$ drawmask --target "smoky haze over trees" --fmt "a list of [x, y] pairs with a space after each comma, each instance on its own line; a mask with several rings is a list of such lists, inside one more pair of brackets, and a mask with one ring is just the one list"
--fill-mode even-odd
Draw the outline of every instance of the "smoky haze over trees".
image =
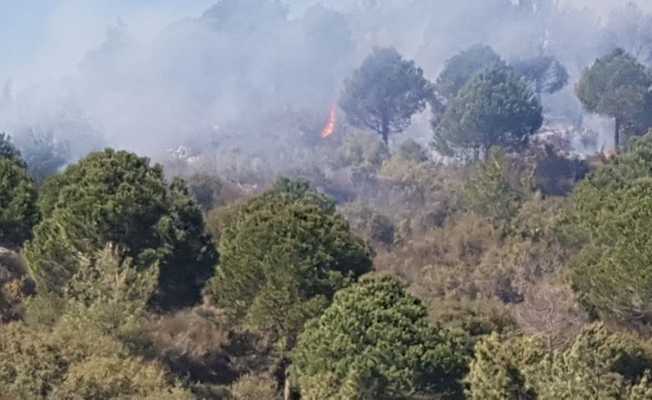
[[[574, 2], [557, 3], [550, 0], [512, 2], [508, 0], [442, 2], [436, 1], [327, 1], [321, 6], [315, 2], [248, 0], [244, 1], [217, 1], [202, 14], [172, 23], [155, 35], [143, 39], [136, 34], [137, 30], [125, 23], [117, 23], [110, 27], [103, 42], [86, 52], [79, 50], [75, 60], [67, 60], [74, 67], [58, 80], [30, 77], [37, 84], [26, 87], [20, 77], [0, 76], [1, 81], [12, 79], [18, 84], [8, 85], [0, 105], [0, 130], [9, 132], [20, 142], [20, 137], [34, 131], [52, 135], [55, 140], [68, 143], [71, 158], [78, 158], [91, 150], [109, 144], [154, 155], [181, 144], [201, 145], [212, 142], [264, 153], [283, 141], [283, 130], [269, 125], [270, 116], [288, 110], [313, 113], [325, 118], [329, 106], [337, 101], [344, 79], [351, 75], [374, 46], [395, 47], [401, 55], [423, 69], [425, 77], [434, 82], [446, 59], [475, 44], [489, 45], [507, 61], [555, 58], [568, 70], [570, 83], [576, 82], [583, 68], [610, 49], [621, 46], [645, 63], [649, 61], [650, 43], [646, 38], [645, 12], [635, 5], [621, 5], [606, 1], [592, 7], [603, 12], [583, 10]], [[543, 103], [556, 113], [580, 114], [581, 108], [569, 90]], [[633, 17], [637, 25], [624, 24]]]

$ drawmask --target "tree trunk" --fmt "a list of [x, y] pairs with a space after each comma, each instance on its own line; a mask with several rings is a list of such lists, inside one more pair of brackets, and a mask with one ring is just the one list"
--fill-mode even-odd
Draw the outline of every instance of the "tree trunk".
[[616, 117], [615, 120], [614, 144], [614, 151], [616, 154], [619, 150], [620, 146], [620, 139], [621, 121], [619, 117]]
[[283, 399], [286, 400], [291, 400], [291, 388], [289, 376], [288, 377], [286, 373], [286, 378], [284, 384]]

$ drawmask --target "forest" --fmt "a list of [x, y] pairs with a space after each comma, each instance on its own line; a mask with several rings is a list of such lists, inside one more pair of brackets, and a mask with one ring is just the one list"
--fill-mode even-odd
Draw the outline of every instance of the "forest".
[[0, 400], [98, 400], [102, 399], [248, 400], [652, 400], [652, 15], [637, 3], [608, 3], [604, 13], [552, 0], [460, 0], [456, 6], [429, 0], [336, 2], [308, 6], [302, 11], [276, 0], [220, 0], [201, 15], [171, 23], [151, 44], [134, 39], [125, 23], [111, 27], [100, 46], [84, 54], [73, 76], [24, 89], [8, 83], [0, 102], [0, 248]]

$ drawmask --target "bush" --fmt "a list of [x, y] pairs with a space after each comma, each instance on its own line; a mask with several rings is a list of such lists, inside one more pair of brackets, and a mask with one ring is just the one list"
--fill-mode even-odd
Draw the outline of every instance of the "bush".
[[0, 159], [8, 159], [14, 161], [24, 168], [26, 165], [20, 152], [13, 143], [11, 137], [4, 133], [0, 133]]
[[53, 332], [31, 329], [21, 324], [11, 324], [0, 328], [0, 383], [2, 394], [13, 399], [33, 400], [54, 398], [59, 399], [131, 398], [156, 399], [190, 399], [189, 393], [170, 383], [167, 371], [157, 364], [129, 356], [120, 344], [95, 330], [66, 325], [58, 325]]
[[20, 246], [23, 242], [31, 237], [32, 227], [39, 221], [39, 212], [36, 204], [37, 198], [37, 193], [33, 182], [20, 162], [13, 159], [0, 157], [0, 246]]
[[170, 382], [167, 370], [157, 363], [145, 361], [133, 355], [144, 352], [146, 348], [142, 338], [146, 303], [157, 284], [156, 268], [139, 272], [113, 248], [108, 247], [90, 261], [81, 262], [79, 269], [72, 278], [63, 296], [41, 293], [28, 302], [26, 318], [27, 324], [12, 324], [0, 328], [0, 384], [4, 395], [19, 399], [133, 398], [162, 398], [177, 399], [190, 398], [188, 393]]
[[353, 236], [346, 221], [336, 213], [334, 203], [324, 196], [311, 190], [306, 182], [281, 180], [273, 189], [251, 200], [242, 206], [222, 234], [219, 245], [220, 265], [211, 286], [210, 294], [213, 302], [226, 310], [230, 317], [244, 321], [249, 325], [275, 336], [290, 340], [299, 331], [306, 320], [317, 315], [336, 291], [370, 270], [371, 262], [367, 248], [361, 241]]
[[68, 371], [62, 383], [56, 390], [56, 398], [63, 400], [90, 399], [133, 398], [155, 400], [189, 400], [193, 398], [189, 392], [181, 388], [169, 384], [166, 371], [156, 364], [152, 363], [145, 363], [137, 359], [123, 359], [113, 356], [107, 357], [92, 357], [72, 366]]
[[0, 324], [20, 318], [23, 314], [24, 302], [28, 297], [34, 293], [34, 287], [33, 282], [28, 275], [21, 255], [15, 252], [0, 247]]
[[590, 238], [589, 242], [572, 263], [574, 287], [579, 294], [581, 302], [594, 314], [602, 318], [612, 318], [631, 323], [645, 323], [652, 322], [652, 277], [649, 260], [652, 255], [650, 248], [652, 237], [649, 227], [652, 222], [652, 178], [642, 178], [630, 183], [628, 188], [607, 193], [602, 192], [596, 196], [593, 190], [584, 186], [576, 194], [578, 217]]
[[45, 395], [60, 383], [67, 368], [67, 363], [56, 347], [46, 341], [44, 334], [37, 331], [33, 331], [18, 323], [15, 323], [0, 327], [0, 387], [2, 387], [2, 395], [15, 399], [26, 400], [45, 399]]
[[377, 170], [385, 160], [389, 158], [389, 151], [384, 143], [376, 136], [364, 133], [355, 133], [357, 134], [347, 136], [344, 140], [344, 142], [337, 151], [338, 155], [338, 159], [335, 164], [339, 167], [368, 167]]
[[529, 189], [528, 174], [523, 172], [524, 166], [519, 164], [519, 160], [508, 157], [504, 152], [494, 149], [489, 155], [486, 161], [479, 165], [474, 174], [464, 188], [464, 203], [467, 209], [493, 220], [497, 226], [504, 226], [509, 224], [518, 211], [521, 204], [527, 197]]
[[75, 165], [68, 167], [63, 174], [52, 178], [46, 183], [40, 205], [44, 219], [35, 229], [34, 239], [27, 244], [25, 253], [31, 270], [41, 290], [60, 292], [79, 267], [77, 253], [90, 258], [108, 242], [112, 242], [125, 251], [125, 255], [133, 258], [136, 265], [159, 265], [160, 272], [156, 304], [164, 308], [191, 304], [199, 300], [202, 283], [209, 277], [216, 260], [215, 252], [208, 237], [204, 235], [204, 226], [201, 212], [191, 199], [183, 182], [178, 179], [166, 185], [160, 166], [150, 166], [149, 160], [124, 151], [105, 150], [90, 155]]
[[573, 195], [574, 207], [571, 211], [568, 225], [570, 233], [584, 246], [571, 265], [573, 285], [583, 305], [596, 317], [611, 319], [637, 324], [652, 322], [652, 300], [649, 294], [652, 282], [649, 272], [649, 243], [651, 239], [648, 227], [650, 221], [652, 178], [652, 135], [647, 135], [634, 143], [630, 152], [618, 156], [604, 166], [598, 169], [580, 184]]
[[428, 161], [430, 157], [426, 149], [418, 143], [412, 139], [408, 139], [403, 142], [398, 149], [397, 156], [402, 159], [412, 161], [419, 163]]
[[247, 331], [237, 329], [226, 321], [219, 311], [206, 307], [202, 307], [163, 316], [149, 321], [146, 326], [145, 335], [153, 352], [177, 375], [186, 377], [191, 381], [206, 385], [229, 385], [243, 375], [249, 374], [258, 375], [270, 373], [276, 365], [276, 358], [269, 343], [259, 336]]
[[443, 330], [435, 328], [428, 323], [426, 309], [417, 299], [407, 294], [401, 285], [391, 277], [363, 281], [359, 284], [343, 290], [336, 295], [333, 303], [321, 317], [310, 322], [301, 336], [293, 357], [294, 367], [302, 397], [308, 400], [341, 399], [400, 399], [417, 394], [437, 394], [443, 398], [459, 398], [461, 388], [459, 382], [465, 371], [464, 341]]
[[470, 372], [467, 378], [470, 399], [493, 399], [497, 400], [519, 398], [550, 400], [559, 399], [636, 399], [652, 390], [648, 378], [652, 364], [652, 358], [642, 343], [635, 339], [626, 335], [610, 333], [602, 324], [587, 326], [575, 339], [573, 344], [567, 349], [549, 352], [542, 351], [544, 344], [537, 340], [520, 337], [503, 340], [495, 334], [487, 338], [476, 346], [475, 360], [471, 362]]
[[469, 389], [466, 397], [471, 400], [537, 399], [536, 394], [533, 389], [529, 388], [526, 376], [526, 368], [532, 364], [536, 365], [544, 357], [544, 352], [539, 350], [542, 345], [535, 340], [520, 337], [512, 339], [504, 340], [497, 334], [493, 334], [479, 341], [474, 350], [474, 358], [470, 365], [470, 371], [466, 378]]
[[277, 398], [277, 383], [271, 377], [263, 376], [245, 375], [232, 385], [231, 386], [231, 394], [234, 400], [273, 400]]

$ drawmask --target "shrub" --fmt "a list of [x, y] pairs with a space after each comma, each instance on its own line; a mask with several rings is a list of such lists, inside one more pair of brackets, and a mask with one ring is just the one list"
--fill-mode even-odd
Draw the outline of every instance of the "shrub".
[[14, 161], [24, 168], [26, 165], [20, 152], [13, 143], [11, 137], [4, 133], [0, 133], [0, 159], [8, 159]]
[[573, 344], [566, 349], [549, 352], [542, 351], [543, 344], [536, 339], [521, 337], [506, 339], [493, 335], [481, 341], [476, 347], [475, 358], [470, 365], [470, 372], [467, 378], [470, 399], [493, 399], [497, 400], [517, 398], [549, 400], [560, 399], [637, 399], [652, 389], [648, 380], [652, 359], [642, 343], [627, 335], [610, 333], [603, 325], [596, 324], [587, 327], [576, 337]]
[[231, 385], [231, 394], [234, 400], [273, 400], [277, 398], [277, 383], [271, 377], [263, 376], [246, 375], [242, 377], [235, 383]]
[[467, 209], [493, 220], [497, 226], [503, 226], [509, 224], [518, 211], [521, 204], [527, 197], [529, 188], [528, 174], [523, 172], [524, 167], [519, 164], [519, 160], [509, 158], [503, 151], [493, 149], [489, 155], [486, 161], [480, 165], [464, 188], [464, 203]]
[[21, 255], [15, 252], [6, 249], [0, 248], [0, 324], [9, 321], [19, 319], [23, 313], [24, 302], [28, 297], [34, 293], [34, 285], [28, 275]]
[[11, 398], [23, 400], [45, 399], [45, 395], [60, 383], [67, 368], [67, 363], [56, 347], [46, 341], [43, 333], [30, 330], [18, 323], [0, 326], [0, 387], [2, 387], [2, 394]]
[[161, 316], [148, 322], [146, 326], [145, 335], [152, 350], [176, 375], [186, 377], [192, 381], [207, 385], [230, 385], [240, 376], [248, 374], [260, 375], [271, 371], [275, 363], [269, 344], [259, 336], [247, 331], [240, 330], [227, 322], [220, 313], [210, 308], [203, 307], [179, 312], [172, 315]]
[[410, 160], [416, 162], [424, 162], [429, 161], [430, 157], [426, 149], [418, 143], [412, 139], [408, 139], [403, 142], [400, 146], [397, 153], [398, 157], [404, 160]]
[[166, 371], [156, 364], [152, 363], [145, 363], [140, 360], [131, 358], [125, 359], [110, 357], [91, 357], [71, 367], [62, 383], [56, 390], [56, 398], [64, 400], [89, 399], [132, 398], [155, 400], [189, 400], [193, 398], [189, 392], [181, 388], [169, 384]]
[[3, 395], [13, 399], [35, 400], [55, 398], [60, 399], [129, 398], [158, 399], [191, 399], [187, 392], [170, 383], [167, 371], [157, 364], [129, 356], [120, 344], [96, 331], [85, 327], [58, 325], [53, 332], [33, 330], [21, 324], [11, 324], [0, 328], [0, 383]]
[[347, 136], [344, 140], [344, 143], [337, 149], [338, 157], [335, 164], [339, 167], [368, 167], [377, 170], [385, 160], [389, 158], [389, 152], [387, 146], [376, 136], [364, 133], [355, 133], [357, 134]]
[[389, 276], [378, 279], [370, 279], [343, 290], [336, 295], [333, 303], [320, 318], [310, 321], [300, 339], [292, 360], [303, 399], [402, 399], [409, 395], [435, 393], [446, 398], [456, 398], [462, 389], [459, 383], [465, 369], [464, 342], [444, 330], [435, 328], [428, 323], [426, 309], [417, 299], [407, 294], [401, 284]]
[[0, 157], [0, 246], [20, 246], [23, 242], [31, 237], [32, 227], [39, 221], [39, 213], [36, 205], [37, 193], [33, 182], [20, 162], [13, 159]]
[[191, 199], [183, 182], [178, 179], [166, 185], [160, 166], [150, 166], [149, 160], [124, 151], [105, 150], [89, 156], [46, 183], [41, 204], [44, 219], [35, 229], [34, 238], [26, 247], [25, 253], [31, 270], [41, 290], [60, 292], [79, 267], [77, 253], [91, 257], [108, 242], [112, 242], [125, 251], [125, 255], [133, 258], [136, 265], [159, 265], [159, 284], [155, 303], [163, 308], [191, 304], [199, 299], [202, 283], [209, 277], [216, 260], [215, 252], [208, 237], [204, 235], [204, 226], [201, 212]]
[[370, 269], [371, 265], [368, 251], [361, 241], [353, 236], [346, 221], [336, 213], [334, 203], [324, 196], [311, 190], [306, 182], [281, 180], [273, 189], [251, 200], [242, 206], [222, 234], [219, 245], [220, 265], [211, 286], [211, 298], [219, 307], [224, 307], [231, 318], [243, 318], [249, 325], [273, 335], [291, 340], [307, 319], [316, 316], [337, 290], [345, 286]]
[[479, 341], [474, 350], [474, 358], [470, 365], [470, 371], [466, 378], [469, 389], [466, 397], [472, 400], [536, 399], [536, 393], [529, 387], [524, 369], [531, 364], [535, 364], [541, 360], [543, 353], [538, 350], [540, 345], [537, 341], [524, 338], [516, 338], [509, 340], [504, 340], [495, 333]]
[[631, 182], [627, 188], [611, 192], [595, 194], [593, 189], [583, 186], [576, 194], [578, 217], [590, 240], [574, 260], [572, 264], [572, 277], [575, 290], [579, 293], [580, 301], [595, 315], [604, 318], [613, 318], [630, 323], [647, 322], [652, 321], [652, 277], [649, 260], [652, 255], [649, 244], [652, 240], [649, 227], [652, 222], [652, 178], [643, 178]]

